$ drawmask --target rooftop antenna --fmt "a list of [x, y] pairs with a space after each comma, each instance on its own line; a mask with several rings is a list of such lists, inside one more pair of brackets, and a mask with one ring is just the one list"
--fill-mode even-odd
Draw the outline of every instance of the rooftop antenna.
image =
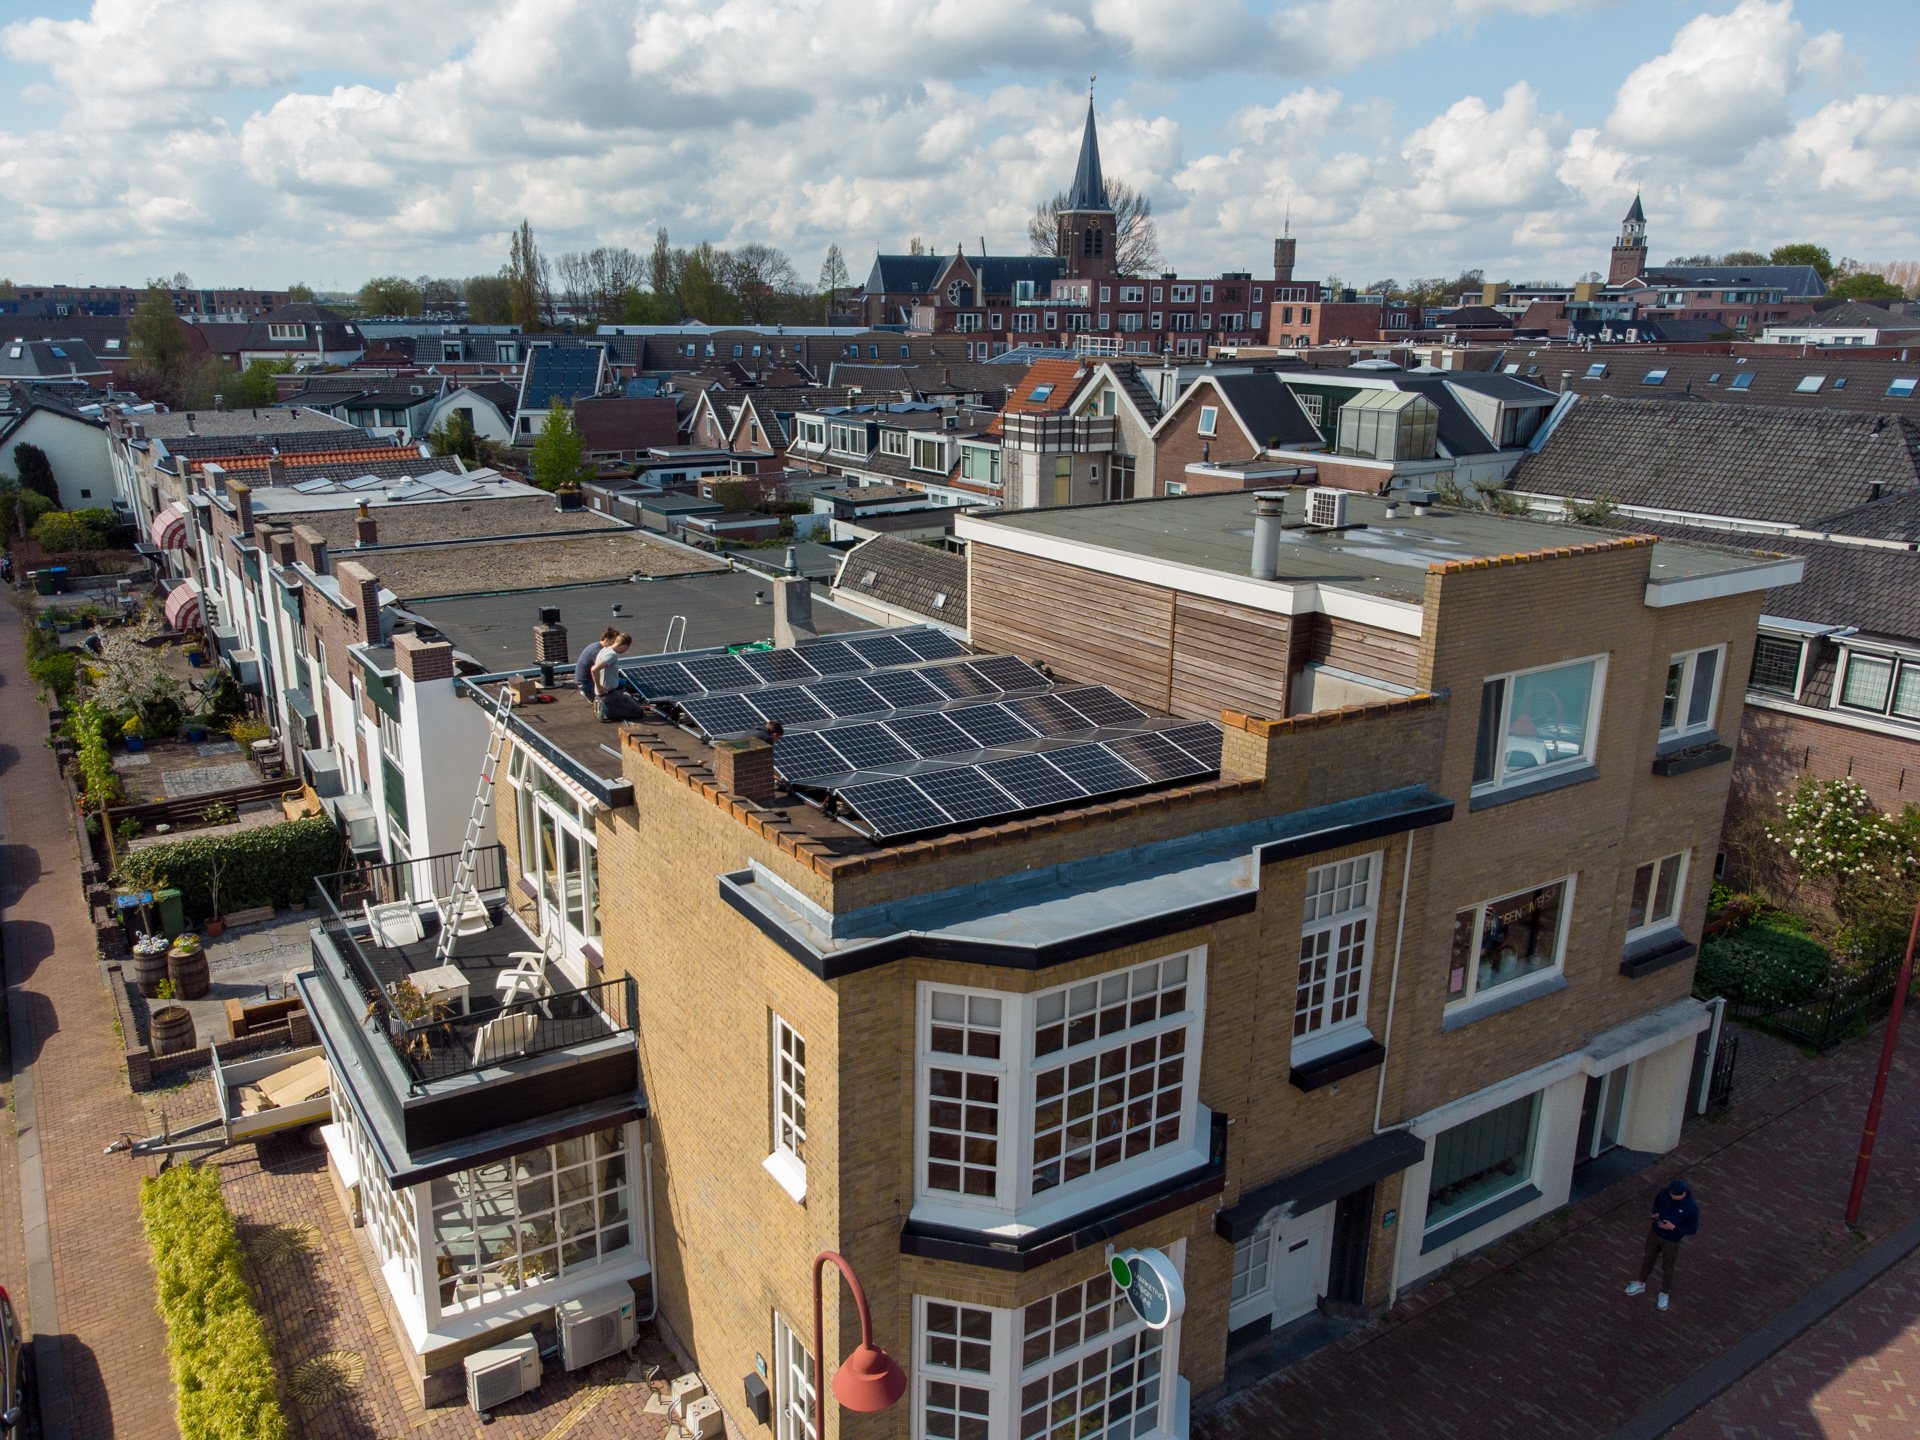
[[1286, 204], [1285, 213], [1283, 221], [1283, 238], [1290, 237], [1290, 210], [1291, 200], [1289, 195]]

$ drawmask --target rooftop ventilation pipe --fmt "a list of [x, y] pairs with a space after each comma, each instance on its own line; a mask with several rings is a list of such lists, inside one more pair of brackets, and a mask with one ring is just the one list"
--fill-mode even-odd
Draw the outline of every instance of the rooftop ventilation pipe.
[[1255, 512], [1251, 573], [1254, 579], [1273, 580], [1277, 577], [1277, 563], [1285, 495], [1278, 491], [1255, 491]]

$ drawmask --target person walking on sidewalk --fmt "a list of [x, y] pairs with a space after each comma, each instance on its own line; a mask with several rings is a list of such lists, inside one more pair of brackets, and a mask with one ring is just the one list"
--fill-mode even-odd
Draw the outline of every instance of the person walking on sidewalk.
[[1682, 1240], [1698, 1231], [1699, 1208], [1686, 1181], [1677, 1177], [1655, 1193], [1652, 1210], [1652, 1223], [1648, 1234], [1638, 1279], [1628, 1284], [1625, 1293], [1632, 1297], [1646, 1292], [1648, 1279], [1657, 1260], [1661, 1266], [1662, 1279], [1656, 1307], [1663, 1312], [1668, 1309], [1674, 1269]]

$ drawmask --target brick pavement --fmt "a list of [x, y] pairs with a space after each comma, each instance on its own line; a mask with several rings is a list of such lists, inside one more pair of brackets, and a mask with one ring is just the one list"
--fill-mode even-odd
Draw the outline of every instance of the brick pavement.
[[1893, 1268], [1690, 1419], [1669, 1432], [1671, 1440], [1864, 1440], [1920, 1434], [1920, 1254]]
[[[1828, 1057], [1789, 1068], [1771, 1051], [1773, 1083], [1744, 1089], [1728, 1113], [1689, 1124], [1681, 1148], [1643, 1173], [1510, 1238], [1405, 1297], [1386, 1317], [1195, 1417], [1198, 1440], [1346, 1437], [1359, 1430], [1376, 1437], [1589, 1437], [1608, 1433], [1920, 1211], [1920, 1038], [1908, 1027], [1894, 1075], [1863, 1221], [1864, 1236], [1854, 1236], [1839, 1223], [1879, 1045], [1879, 1032]], [[1620, 1293], [1637, 1268], [1653, 1186], [1680, 1171], [1689, 1176], [1703, 1205], [1702, 1233], [1686, 1243], [1670, 1313]]]
[[[78, 881], [78, 858], [65, 785], [46, 744], [45, 711], [32, 702], [32, 682], [26, 677], [19, 612], [0, 604], [0, 740], [14, 894], [7, 901], [6, 943], [11, 999], [27, 1019], [30, 1053], [14, 1056], [14, 1064], [32, 1063], [37, 1095], [67, 1414], [47, 1414], [50, 1429], [65, 1421], [73, 1437], [135, 1436], [157, 1440], [174, 1435], [172, 1390], [138, 1211], [139, 1161], [101, 1153], [106, 1140], [141, 1123], [141, 1113], [125, 1083], [111, 1005], [101, 980], [93, 933]], [[13, 1210], [0, 1260], [9, 1294], [25, 1300], [23, 1252], [12, 1241], [18, 1211]]]

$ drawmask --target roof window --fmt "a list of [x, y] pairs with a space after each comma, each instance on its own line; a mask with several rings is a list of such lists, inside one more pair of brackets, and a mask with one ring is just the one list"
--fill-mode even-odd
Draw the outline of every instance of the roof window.
[[1663, 383], [1668, 373], [1666, 368], [1656, 368], [1648, 371], [1643, 378], [1641, 384], [1657, 386]]
[[1712, 372], [1708, 378], [1708, 383], [1718, 383], [1721, 378], [1721, 372]]
[[1603, 361], [1589, 365], [1585, 378], [1593, 379], [1603, 377], [1607, 368]]
[[1051, 384], [1045, 384], [1035, 387], [1029, 397], [1030, 402], [1043, 403], [1048, 399], [1055, 387]]
[[947, 599], [947, 593], [937, 591], [932, 601], [932, 608], [938, 610], [944, 609]]
[[1845, 389], [1847, 382], [1847, 377], [1837, 377], [1833, 380], [1831, 388], [1835, 390]]
[[1917, 382], [1915, 378], [1895, 378], [1890, 384], [1886, 393], [1888, 397], [1903, 398], [1912, 397], [1916, 389]]
[[1809, 375], [1802, 378], [1795, 387], [1795, 393], [1807, 394], [1819, 392], [1825, 380], [1824, 375]]
[[873, 570], [868, 570], [863, 576], [859, 583], [864, 587], [870, 587], [875, 584], [877, 576], [877, 572]]
[[1744, 372], [1734, 376], [1729, 386], [1731, 391], [1745, 391], [1750, 389], [1755, 376], [1754, 372]]

